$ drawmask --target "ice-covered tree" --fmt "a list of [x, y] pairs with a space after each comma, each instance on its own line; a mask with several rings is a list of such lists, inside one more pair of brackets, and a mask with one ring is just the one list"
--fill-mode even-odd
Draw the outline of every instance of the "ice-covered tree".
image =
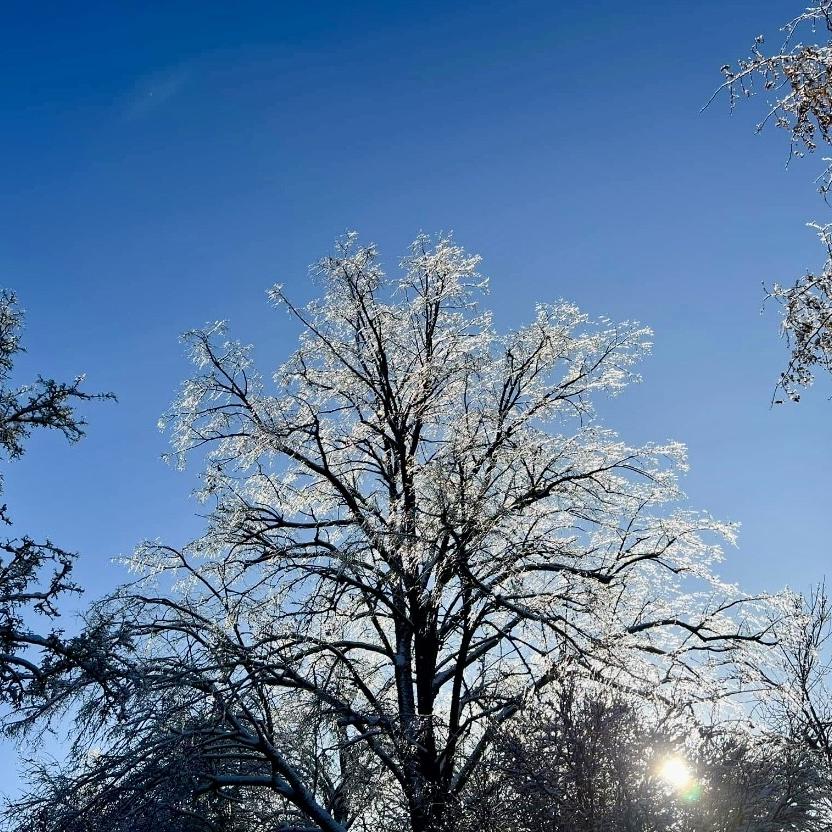
[[251, 349], [227, 338], [222, 324], [185, 336], [196, 369], [167, 418], [179, 462], [195, 456], [203, 462], [199, 496], [209, 508], [207, 532], [184, 547], [147, 542], [131, 561], [143, 576], [93, 613], [105, 633], [108, 620], [131, 632], [137, 653], [122, 657], [132, 688], [115, 725], [97, 713], [98, 693], [80, 706], [88, 746], [77, 751], [74, 776], [96, 785], [87, 804], [72, 790], [73, 812], [93, 815], [151, 760], [180, 759], [193, 802], [179, 792], [178, 809], [208, 813], [207, 802], [270, 807], [272, 824], [307, 830], [400, 828], [423, 832], [453, 829], [468, 813], [471, 783], [504, 727], [571, 668], [624, 692], [713, 703], [736, 682], [736, 662], [761, 646], [754, 599], [742, 599], [712, 573], [732, 528], [681, 506], [677, 474], [686, 464], [678, 443], [633, 447], [601, 424], [592, 407], [596, 397], [618, 394], [634, 377], [634, 366], [649, 348], [650, 331], [638, 324], [591, 320], [568, 302], [538, 306], [532, 323], [502, 335], [479, 303], [487, 287], [477, 261], [447, 238], [417, 238], [394, 278], [382, 272], [376, 249], [348, 236], [314, 269], [323, 296], [301, 309], [277, 286], [269, 296], [301, 329], [299, 348], [272, 376], [257, 371]]

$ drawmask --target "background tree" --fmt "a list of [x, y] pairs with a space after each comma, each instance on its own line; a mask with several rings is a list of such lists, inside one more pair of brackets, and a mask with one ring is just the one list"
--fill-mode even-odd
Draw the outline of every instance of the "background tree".
[[[659, 701], [635, 701], [609, 689], [572, 680], [546, 698], [546, 704], [525, 715], [501, 734], [491, 758], [478, 774], [479, 799], [472, 804], [467, 830], [499, 830], [510, 826], [520, 832], [617, 832], [659, 830], [666, 832], [776, 832], [829, 829], [829, 816], [818, 812], [829, 788], [810, 753], [783, 735], [752, 730], [746, 722], [702, 723], [683, 707], [669, 707]], [[665, 771], [678, 769], [676, 783], [669, 783]]]
[[769, 664], [759, 678], [768, 693], [760, 701], [756, 714], [768, 725], [774, 727], [794, 745], [803, 749], [810, 757], [824, 784], [824, 791], [817, 804], [827, 819], [832, 817], [832, 700], [832, 606], [825, 585], [820, 583], [806, 596], [794, 594], [790, 597], [791, 611], [779, 619], [776, 662]]
[[[771, 97], [767, 113], [757, 130], [772, 122], [790, 133], [792, 155], [800, 157], [832, 142], [832, 1], [822, 0], [807, 9], [784, 27], [785, 41], [780, 50], [767, 54], [762, 36], [757, 36], [750, 55], [735, 66], [725, 65], [722, 70], [731, 105], [761, 89]], [[782, 332], [790, 347], [790, 359], [777, 387], [794, 401], [799, 400], [801, 390], [811, 385], [817, 368], [829, 372], [832, 368], [832, 225], [813, 224], [825, 249], [826, 259], [821, 271], [807, 273], [789, 286], [774, 283], [768, 295], [782, 305]], [[821, 192], [826, 200], [832, 188], [832, 165], [828, 165], [818, 179]], [[807, 44], [798, 40], [804, 33], [814, 41], [822, 33], [826, 33], [825, 41]]]
[[[38, 541], [28, 535], [0, 540], [0, 697], [18, 705], [27, 686], [42, 679], [43, 667], [41, 661], [58, 643], [58, 631], [39, 633], [31, 629], [33, 615], [53, 619], [58, 615], [56, 601], [62, 593], [80, 591], [71, 578], [74, 556], [48, 540]], [[33, 430], [48, 429], [60, 432], [72, 443], [83, 437], [85, 423], [74, 410], [77, 403], [91, 399], [112, 397], [90, 394], [82, 389], [83, 375], [66, 384], [39, 375], [31, 384], [16, 387], [12, 382], [15, 357], [22, 352], [21, 335], [23, 316], [13, 292], [0, 291], [0, 454], [6, 462], [23, 456], [25, 442]], [[0, 522], [12, 525], [5, 504], [0, 507]], [[0, 474], [0, 492], [4, 483]]]
[[90, 620], [97, 633], [130, 632], [130, 641], [102, 648], [127, 680], [117, 718], [96, 691], [81, 702], [78, 735], [99, 744], [95, 755], [80, 749], [70, 774], [114, 804], [146, 762], [188, 758], [192, 799], [271, 807], [272, 824], [294, 829], [405, 828], [422, 832], [455, 829], [475, 798], [470, 785], [504, 728], [572, 667], [625, 691], [713, 703], [731, 690], [736, 661], [761, 645], [755, 605], [715, 578], [711, 569], [732, 529], [706, 515], [672, 507], [682, 496], [675, 476], [684, 466], [684, 449], [677, 444], [631, 447], [597, 422], [592, 399], [619, 392], [634, 377], [633, 365], [648, 349], [649, 330], [631, 323], [591, 322], [571, 304], [539, 305], [532, 324], [500, 336], [477, 303], [486, 286], [474, 258], [447, 239], [417, 238], [395, 279], [384, 276], [375, 249], [348, 237], [314, 270], [324, 295], [302, 310], [275, 287], [270, 297], [301, 326], [300, 347], [273, 375], [274, 392], [253, 365], [251, 349], [226, 339], [221, 325], [185, 336], [198, 373], [186, 383], [169, 418], [177, 458], [205, 454], [200, 497], [211, 507], [206, 535], [182, 548], [148, 542], [131, 561], [146, 576], [94, 610]]

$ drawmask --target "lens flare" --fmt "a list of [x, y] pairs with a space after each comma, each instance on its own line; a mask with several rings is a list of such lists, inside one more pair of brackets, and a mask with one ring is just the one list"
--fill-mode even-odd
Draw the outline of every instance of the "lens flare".
[[679, 756], [671, 755], [663, 759], [656, 770], [657, 775], [668, 787], [685, 801], [692, 802], [698, 801], [702, 793], [702, 786], [695, 778], [694, 774], [687, 762]]

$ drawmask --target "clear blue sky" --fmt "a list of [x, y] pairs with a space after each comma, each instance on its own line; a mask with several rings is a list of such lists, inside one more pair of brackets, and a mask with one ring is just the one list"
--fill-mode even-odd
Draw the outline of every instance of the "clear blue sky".
[[594, 314], [641, 320], [655, 328], [655, 353], [643, 366], [645, 382], [604, 409], [605, 419], [629, 441], [680, 439], [689, 445], [692, 469], [685, 482], [692, 504], [743, 524], [739, 550], [731, 551], [723, 573], [751, 590], [804, 587], [827, 571], [832, 527], [829, 498], [831, 462], [829, 388], [817, 390], [798, 406], [768, 407], [784, 354], [773, 309], [761, 316], [761, 281], [788, 281], [821, 260], [821, 249], [803, 223], [828, 216], [812, 185], [818, 165], [804, 159], [786, 170], [787, 136], [774, 131], [754, 136], [764, 102], [752, 102], [730, 117], [724, 98], [699, 113], [720, 79], [719, 66], [744, 53], [757, 32], [772, 33], [803, 6], [800, 2], [480, 2], [438, 3], [4, 3], [0, 19], [0, 159], [0, 282], [16, 290], [28, 313], [28, 354], [20, 363], [21, 377], [39, 370], [60, 377], [86, 371], [91, 389], [116, 391], [121, 402], [88, 408], [89, 437], [72, 448], [53, 436], [33, 438], [27, 456], [7, 469], [5, 496], [18, 529], [47, 536], [81, 553], [78, 574], [93, 598], [124, 577], [109, 560], [149, 536], [180, 543], [200, 527], [188, 496], [194, 481], [159, 462], [166, 445], [155, 424], [188, 369], [176, 337], [181, 331], [221, 317], [230, 320], [233, 334], [260, 345], [261, 366], [270, 370], [287, 354], [296, 333], [265, 303], [265, 290], [279, 279], [301, 300], [311, 293], [305, 270], [348, 227], [381, 244], [392, 264], [417, 231], [455, 230], [458, 241], [483, 255], [499, 325], [514, 326], [530, 315], [534, 302], [567, 297]]

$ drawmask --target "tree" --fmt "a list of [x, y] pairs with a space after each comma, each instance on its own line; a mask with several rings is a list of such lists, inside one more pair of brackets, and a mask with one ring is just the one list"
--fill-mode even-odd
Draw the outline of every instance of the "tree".
[[[74, 555], [47, 540], [40, 542], [27, 535], [0, 541], [0, 698], [18, 705], [29, 685], [42, 681], [44, 667], [40, 659], [48, 656], [59, 643], [58, 632], [36, 633], [29, 627], [33, 613], [52, 620], [58, 615], [57, 600], [61, 594], [81, 591], [71, 578]], [[112, 396], [91, 394], [82, 389], [83, 375], [65, 384], [39, 375], [33, 383], [15, 387], [11, 381], [15, 358], [23, 349], [20, 341], [23, 317], [13, 292], [0, 291], [0, 454], [8, 461], [23, 456], [25, 442], [33, 430], [48, 429], [60, 432], [71, 442], [77, 442], [84, 434], [85, 421], [76, 414], [77, 403]], [[0, 522], [12, 525], [5, 504], [0, 507]], [[4, 481], [0, 478], [0, 493]]]
[[755, 730], [743, 722], [702, 723], [683, 706], [668, 707], [654, 700], [637, 702], [603, 686], [572, 680], [546, 697], [546, 704], [523, 716], [499, 736], [494, 753], [478, 776], [477, 814], [469, 819], [467, 829], [485, 832], [511, 827], [519, 832], [619, 832], [657, 830], [664, 832], [772, 832], [828, 830], [828, 819], [817, 812], [829, 789], [806, 748], [772, 732]]
[[84, 741], [68, 772], [94, 790], [85, 810], [92, 817], [104, 796], [114, 806], [135, 772], [158, 760], [184, 759], [195, 780], [172, 802], [210, 820], [205, 798], [232, 806], [266, 806], [278, 828], [316, 830], [399, 828], [422, 832], [457, 829], [471, 809], [472, 783], [501, 732], [571, 667], [624, 691], [713, 703], [731, 690], [737, 660], [764, 648], [756, 616], [765, 599], [743, 599], [711, 573], [733, 528], [681, 507], [677, 473], [684, 468], [684, 449], [676, 443], [631, 448], [597, 421], [592, 400], [618, 392], [634, 379], [634, 364], [649, 348], [649, 330], [632, 323], [592, 322], [571, 304], [539, 305], [533, 323], [502, 336], [478, 304], [487, 283], [477, 272], [478, 262], [447, 238], [415, 240], [397, 279], [384, 276], [374, 246], [360, 246], [351, 234], [314, 270], [324, 295], [303, 310], [276, 287], [269, 296], [301, 327], [299, 348], [268, 382], [255, 368], [251, 349], [227, 339], [222, 324], [184, 336], [197, 369], [169, 415], [176, 458], [204, 457], [199, 496], [211, 508], [206, 534], [182, 548], [151, 542], [140, 547], [130, 564], [146, 576], [95, 609], [89, 620], [98, 633], [129, 631], [132, 640], [100, 650], [126, 670], [118, 721], [94, 692], [79, 704]]
[[[759, 130], [771, 121], [790, 133], [792, 155], [799, 156], [816, 151], [819, 146], [832, 145], [832, 1], [820, 0], [785, 26], [785, 42], [779, 51], [766, 55], [763, 36], [757, 36], [749, 57], [739, 61], [737, 66], [726, 65], [721, 68], [725, 79], [722, 89], [728, 90], [732, 108], [739, 99], [753, 95], [757, 85], [774, 97]], [[774, 283], [768, 295], [782, 306], [783, 313], [781, 329], [790, 349], [790, 359], [776, 387], [794, 401], [799, 401], [800, 391], [813, 383], [816, 369], [832, 372], [832, 225], [813, 224], [825, 249], [826, 261], [818, 273], [809, 272], [789, 286]], [[832, 190], [832, 160], [826, 159], [827, 167], [818, 179], [825, 200]], [[801, 33], [808, 32], [814, 37], [817, 31], [826, 31], [826, 42], [807, 45], [796, 40]]]
[[821, 582], [807, 595], [793, 594], [785, 600], [792, 608], [778, 621], [776, 658], [759, 677], [768, 694], [762, 697], [756, 712], [768, 725], [773, 726], [794, 745], [810, 755], [824, 785], [823, 793], [817, 802], [817, 811], [828, 823], [832, 822], [832, 713], [832, 606], [825, 585]]

